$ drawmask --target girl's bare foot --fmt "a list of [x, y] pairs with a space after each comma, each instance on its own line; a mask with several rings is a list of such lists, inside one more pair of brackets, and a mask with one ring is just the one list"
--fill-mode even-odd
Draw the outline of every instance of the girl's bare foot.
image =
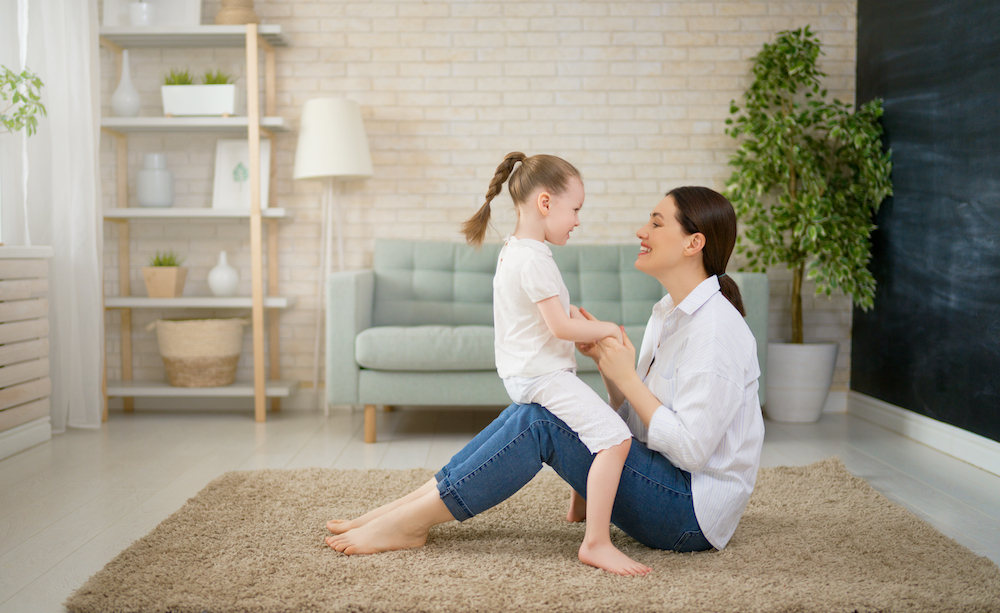
[[327, 529], [334, 534], [343, 534], [350, 530], [358, 528], [402, 505], [419, 498], [429, 491], [436, 490], [437, 481], [433, 478], [413, 492], [405, 496], [380, 507], [352, 520], [335, 519], [327, 522]]
[[570, 504], [566, 519], [569, 522], [580, 522], [586, 520], [586, 500], [573, 489], [571, 487], [571, 493]]
[[616, 574], [630, 576], [637, 575], [642, 576], [648, 573], [653, 569], [633, 560], [619, 550], [609, 541], [596, 544], [590, 544], [585, 540], [579, 549], [578, 556], [581, 562]]

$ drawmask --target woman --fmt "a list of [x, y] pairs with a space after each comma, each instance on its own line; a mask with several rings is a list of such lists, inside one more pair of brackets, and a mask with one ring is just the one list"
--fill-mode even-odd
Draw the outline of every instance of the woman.
[[[659, 280], [669, 294], [654, 306], [635, 366], [635, 349], [626, 335], [622, 344], [613, 339], [577, 346], [599, 366], [611, 403], [635, 436], [622, 473], [611, 522], [648, 547], [685, 552], [724, 548], [734, 532], [755, 484], [764, 432], [758, 396], [756, 342], [742, 318], [743, 306], [737, 286], [724, 272], [736, 240], [736, 218], [731, 204], [718, 193], [703, 187], [683, 187], [671, 191], [655, 207], [648, 222], [636, 234], [641, 243], [635, 267]], [[593, 457], [571, 429], [541, 406], [513, 404], [480, 433], [433, 478], [411, 494], [350, 521], [332, 520], [327, 545], [345, 554], [369, 553], [423, 546], [432, 526], [455, 519], [463, 521], [500, 503], [529, 482], [545, 462], [573, 487], [567, 520], [584, 520], [586, 480]]]

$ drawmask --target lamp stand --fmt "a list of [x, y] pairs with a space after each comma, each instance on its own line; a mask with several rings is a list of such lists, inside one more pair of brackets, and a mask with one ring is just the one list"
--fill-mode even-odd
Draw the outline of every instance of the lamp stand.
[[322, 328], [323, 317], [325, 313], [325, 285], [332, 267], [332, 258], [331, 239], [334, 217], [336, 218], [337, 234], [338, 267], [341, 272], [345, 269], [344, 258], [343, 216], [339, 206], [339, 184], [331, 177], [326, 177], [324, 181], [324, 187], [321, 197], [320, 204], [322, 211], [321, 251], [323, 260], [322, 272], [317, 284], [315, 326], [313, 388], [317, 396], [317, 402], [318, 408], [322, 408], [325, 416], [329, 416], [329, 407], [325, 399], [325, 391], [321, 393], [318, 387], [319, 377], [319, 361], [321, 341], [323, 337]]

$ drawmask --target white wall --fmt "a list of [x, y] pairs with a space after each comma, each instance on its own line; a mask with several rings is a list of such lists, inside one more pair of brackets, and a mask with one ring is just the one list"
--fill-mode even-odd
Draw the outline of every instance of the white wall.
[[[496, 166], [508, 151], [557, 154], [575, 164], [583, 173], [588, 197], [574, 242], [628, 242], [665, 191], [689, 183], [723, 189], [734, 141], [723, 133], [730, 100], [739, 98], [749, 83], [749, 61], [778, 30], [811, 25], [824, 43], [823, 67], [831, 95], [853, 102], [856, 31], [856, 1], [759, 2], [737, 1], [421, 1], [256, 1], [256, 9], [266, 23], [280, 24], [293, 43], [277, 51], [278, 111], [297, 128], [302, 103], [313, 97], [345, 96], [361, 104], [375, 164], [374, 178], [344, 184], [340, 201], [346, 212], [347, 268], [368, 266], [375, 237], [399, 237], [459, 241], [458, 225], [478, 208]], [[319, 268], [319, 184], [291, 180], [296, 138], [291, 132], [277, 137], [277, 205], [294, 211], [295, 219], [280, 225], [281, 293], [298, 297], [298, 306], [282, 316], [282, 368], [285, 377], [311, 382], [315, 285]], [[172, 248], [185, 254], [190, 268], [187, 295], [208, 294], [205, 278], [222, 247], [241, 271], [245, 293], [249, 293], [249, 235], [247, 223], [158, 224], [132, 223], [133, 289], [142, 294], [141, 263], [153, 251]], [[134, 206], [134, 177], [144, 152], [165, 150], [176, 178], [177, 206], [210, 206], [215, 135], [131, 136], [130, 143], [131, 198]], [[236, 50], [154, 50], [133, 51], [132, 76], [143, 97], [143, 115], [160, 115], [158, 87], [161, 75], [172, 67], [223, 68], [243, 75], [243, 54]], [[806, 340], [835, 340], [842, 344], [834, 390], [848, 389], [851, 313], [849, 298], [806, 298]], [[154, 336], [141, 329], [151, 318], [191, 316], [189, 312], [133, 312], [136, 378], [163, 377]], [[772, 270], [771, 337], [778, 341], [789, 335], [789, 272]], [[117, 229], [106, 223], [105, 292], [117, 294]], [[101, 145], [105, 206], [115, 205], [113, 142], [106, 136]], [[109, 376], [119, 373], [117, 315], [108, 313]], [[102, 50], [104, 113], [115, 85], [113, 56]], [[496, 200], [497, 237], [514, 227], [509, 200]], [[210, 23], [220, 3], [204, 0], [203, 23]], [[241, 361], [241, 377], [251, 378], [248, 352]]]

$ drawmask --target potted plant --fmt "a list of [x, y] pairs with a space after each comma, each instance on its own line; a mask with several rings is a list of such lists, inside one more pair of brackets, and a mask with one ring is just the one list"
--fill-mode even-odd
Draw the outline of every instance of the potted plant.
[[158, 252], [150, 258], [150, 265], [142, 269], [148, 296], [159, 298], [172, 298], [182, 295], [187, 273], [187, 269], [180, 266], [182, 261], [172, 250], [163, 253]]
[[29, 137], [36, 133], [38, 122], [38, 115], [46, 115], [46, 110], [41, 101], [40, 91], [43, 83], [38, 76], [26, 68], [20, 73], [15, 73], [6, 66], [0, 64], [0, 135], [7, 133], [14, 133], [24, 129]]
[[804, 344], [802, 304], [803, 279], [815, 281], [817, 294], [841, 290], [865, 311], [873, 305], [876, 281], [867, 267], [870, 257], [870, 235], [875, 227], [873, 219], [882, 201], [892, 193], [890, 151], [882, 151], [880, 119], [883, 112], [881, 100], [875, 99], [860, 106], [855, 112], [838, 100], [827, 102], [816, 61], [821, 53], [820, 42], [808, 28], [782, 32], [753, 59], [754, 82], [744, 94], [742, 108], [732, 101], [726, 134], [743, 139], [728, 163], [736, 168], [727, 183], [727, 192], [746, 231], [737, 240], [737, 252], [747, 256], [747, 269], [766, 272], [767, 266], [785, 264], [793, 273], [791, 296], [792, 344], [769, 343], [766, 412], [777, 421], [814, 421], [819, 418], [831, 385], [837, 350], [837, 343], [822, 345]]
[[164, 85], [160, 86], [165, 116], [229, 116], [234, 114], [236, 93], [234, 84], [230, 84], [231, 76], [221, 71], [206, 71], [201, 84], [196, 85], [188, 70], [172, 69], [164, 78]]

